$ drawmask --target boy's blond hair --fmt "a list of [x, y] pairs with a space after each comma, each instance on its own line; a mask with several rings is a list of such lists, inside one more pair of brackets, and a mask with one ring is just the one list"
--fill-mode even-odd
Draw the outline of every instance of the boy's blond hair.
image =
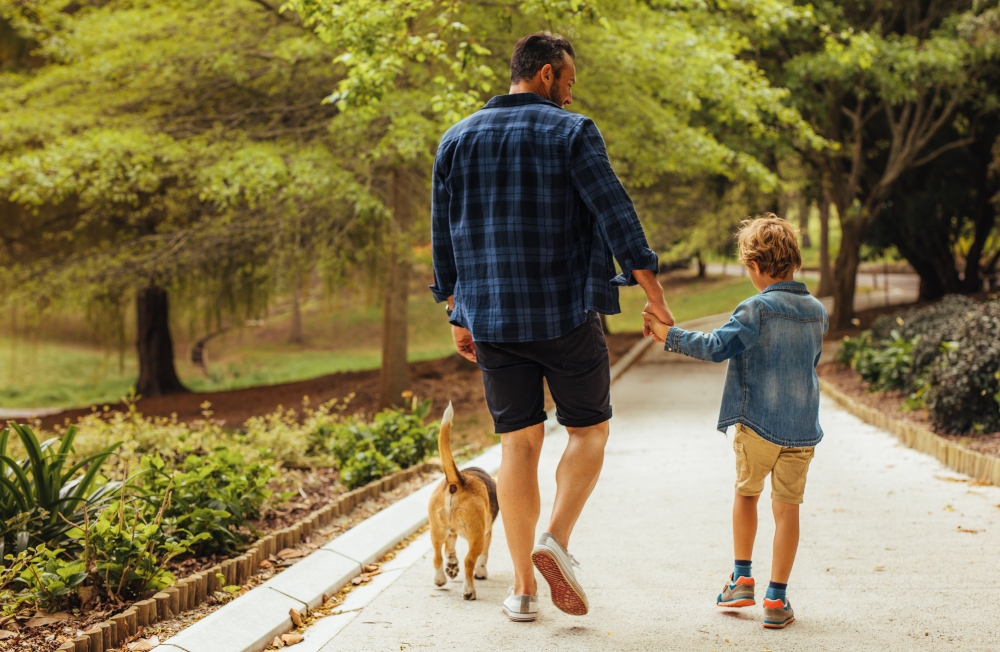
[[738, 234], [739, 261], [744, 264], [751, 262], [756, 263], [761, 274], [774, 278], [782, 278], [799, 269], [802, 264], [797, 231], [791, 224], [773, 213], [767, 213], [756, 219], [747, 219], [741, 222]]

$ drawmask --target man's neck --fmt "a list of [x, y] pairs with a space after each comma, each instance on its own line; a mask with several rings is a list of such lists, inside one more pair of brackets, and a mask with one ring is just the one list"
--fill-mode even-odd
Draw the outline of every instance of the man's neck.
[[545, 98], [546, 98], [545, 90], [531, 80], [523, 80], [518, 82], [511, 84], [509, 92], [510, 94], [533, 93]]

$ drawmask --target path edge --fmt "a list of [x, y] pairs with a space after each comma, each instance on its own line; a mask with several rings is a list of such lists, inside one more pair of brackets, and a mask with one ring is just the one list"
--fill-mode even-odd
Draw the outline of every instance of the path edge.
[[879, 410], [874, 409], [851, 397], [825, 380], [819, 379], [822, 391], [839, 403], [845, 410], [867, 423], [889, 432], [910, 448], [933, 457], [952, 470], [967, 475], [980, 481], [1000, 486], [1000, 458], [993, 458], [960, 446], [928, 429], [913, 425]]

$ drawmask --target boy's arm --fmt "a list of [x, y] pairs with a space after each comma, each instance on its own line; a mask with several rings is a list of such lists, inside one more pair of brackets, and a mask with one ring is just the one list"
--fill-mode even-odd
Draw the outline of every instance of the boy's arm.
[[740, 304], [726, 324], [710, 333], [703, 333], [671, 327], [667, 334], [664, 350], [672, 352], [681, 353], [700, 360], [719, 362], [735, 357], [755, 344], [759, 334], [760, 322], [758, 310], [753, 303], [744, 302]]

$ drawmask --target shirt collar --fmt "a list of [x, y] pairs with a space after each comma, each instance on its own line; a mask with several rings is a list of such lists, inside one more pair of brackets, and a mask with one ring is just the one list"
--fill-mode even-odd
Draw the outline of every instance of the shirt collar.
[[795, 281], [786, 281], [782, 282], [778, 282], [770, 285], [763, 290], [762, 293], [767, 293], [773, 291], [786, 291], [796, 293], [805, 294], [809, 293], [807, 286], [803, 283]]
[[509, 108], [534, 104], [547, 104], [553, 107], [562, 109], [558, 105], [550, 101], [535, 93], [529, 92], [494, 96], [481, 108], [485, 109]]

